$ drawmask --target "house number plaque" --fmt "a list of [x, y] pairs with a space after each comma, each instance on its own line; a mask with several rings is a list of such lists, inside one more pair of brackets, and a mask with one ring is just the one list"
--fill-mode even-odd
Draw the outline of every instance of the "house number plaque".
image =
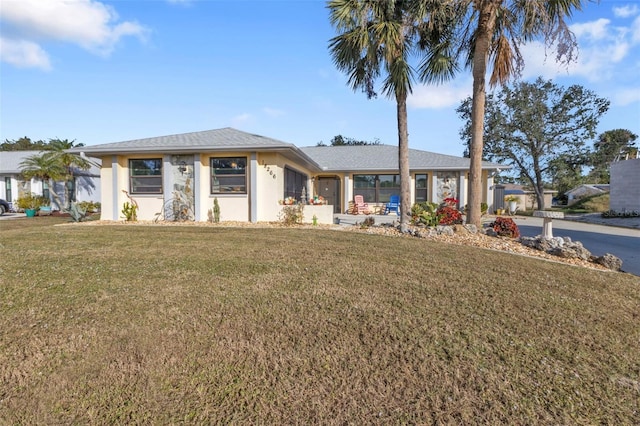
[[272, 177], [274, 179], [276, 179], [276, 175], [274, 170], [270, 167], [272, 166], [266, 164], [264, 160], [261, 160], [261, 164]]

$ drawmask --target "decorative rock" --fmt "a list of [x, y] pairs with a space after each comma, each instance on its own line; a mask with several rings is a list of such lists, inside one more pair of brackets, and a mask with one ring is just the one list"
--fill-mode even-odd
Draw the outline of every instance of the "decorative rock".
[[478, 228], [473, 224], [465, 224], [464, 227], [468, 232], [472, 234], [476, 234], [478, 232]]
[[612, 270], [616, 271], [620, 271], [623, 263], [621, 259], [611, 254], [607, 253], [605, 255], [595, 258], [594, 261], [596, 263], [604, 266]]
[[455, 234], [453, 228], [450, 226], [448, 226], [438, 225], [436, 228], [438, 235], [445, 235], [452, 236]]
[[576, 258], [589, 261], [591, 257], [591, 253], [587, 249], [583, 247], [582, 243], [578, 242], [567, 244], [562, 245], [564, 246], [554, 248], [548, 251], [550, 254], [561, 257], [566, 258]]

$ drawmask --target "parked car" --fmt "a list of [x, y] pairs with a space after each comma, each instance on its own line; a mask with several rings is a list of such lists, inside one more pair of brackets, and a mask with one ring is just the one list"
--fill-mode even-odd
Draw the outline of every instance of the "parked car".
[[8, 202], [3, 199], [0, 199], [0, 215], [2, 215], [10, 210], [10, 207]]

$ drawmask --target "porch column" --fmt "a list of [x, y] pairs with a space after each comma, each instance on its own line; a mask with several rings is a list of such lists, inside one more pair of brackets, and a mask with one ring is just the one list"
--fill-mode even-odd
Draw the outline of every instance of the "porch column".
[[[112, 191], [112, 216], [111, 220], [118, 220], [119, 216], [119, 209], [118, 202], [120, 189], [118, 183], [118, 176], [119, 168], [118, 164], [117, 155], [112, 155], [111, 163], [112, 175], [112, 181], [111, 185]], [[56, 190], [53, 187], [52, 190]]]
[[494, 180], [493, 179], [494, 173], [492, 172], [487, 172], [486, 187], [486, 192], [487, 196], [486, 201], [488, 208], [487, 212], [489, 212], [494, 211], [493, 200], [493, 184]]
[[344, 204], [341, 213], [344, 213], [348, 208], [350, 200], [352, 196], [350, 189], [350, 178], [348, 174], [344, 174]]
[[431, 190], [430, 192], [429, 190], [430, 200], [431, 202], [438, 203], [442, 202], [442, 200], [438, 200], [438, 173], [439, 172], [435, 171], [432, 173]]
[[466, 204], [467, 186], [466, 173], [465, 171], [461, 171], [460, 173], [458, 185], [460, 189], [459, 190], [458, 192], [459, 208], [464, 208], [465, 204]]
[[196, 222], [202, 220], [201, 209], [202, 202], [201, 179], [201, 171], [200, 154], [194, 154], [193, 163], [193, 180], [192, 184], [194, 200], [194, 219]]
[[162, 213], [164, 213], [164, 203], [172, 199], [173, 195], [174, 184], [172, 173], [172, 166], [171, 155], [165, 154], [163, 157], [163, 162], [162, 167], [163, 171], [162, 176], [162, 181], [163, 191], [162, 196]]
[[250, 176], [249, 197], [250, 222], [255, 223], [258, 221], [258, 210], [257, 177], [258, 173], [257, 172], [258, 168], [257, 153], [253, 151], [250, 156], [250, 165], [249, 178]]

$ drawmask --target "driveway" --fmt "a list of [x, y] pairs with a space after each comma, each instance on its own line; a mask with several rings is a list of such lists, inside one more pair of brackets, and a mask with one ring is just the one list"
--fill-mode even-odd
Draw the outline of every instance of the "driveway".
[[[598, 256], [608, 253], [615, 255], [623, 261], [622, 270], [640, 276], [640, 218], [616, 219], [609, 220], [600, 218], [599, 215], [594, 215], [590, 218], [586, 215], [578, 217], [569, 217], [570, 220], [553, 220], [553, 235], [562, 237], [566, 236], [575, 241], [581, 242], [593, 255]], [[542, 234], [542, 218], [516, 216], [514, 219], [523, 236], [533, 237]], [[610, 225], [626, 225], [624, 227]]]

